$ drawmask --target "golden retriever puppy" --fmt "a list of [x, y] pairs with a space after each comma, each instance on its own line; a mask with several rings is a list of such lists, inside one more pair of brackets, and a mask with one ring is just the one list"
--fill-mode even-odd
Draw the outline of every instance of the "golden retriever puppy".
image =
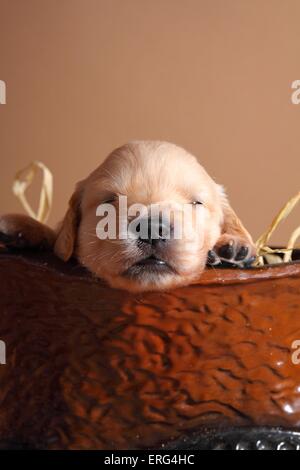
[[251, 237], [231, 208], [222, 187], [214, 182], [194, 156], [182, 148], [168, 142], [152, 141], [133, 141], [113, 151], [102, 164], [85, 179], [79, 182], [70, 200], [68, 210], [55, 234], [48, 228], [36, 222], [30, 228], [23, 217], [21, 222], [13, 216], [5, 216], [0, 219], [0, 233], [5, 244], [37, 245], [43, 243], [53, 245], [55, 254], [66, 261], [75, 255], [80, 263], [97, 276], [107, 281], [110, 286], [135, 292], [168, 289], [189, 284], [200, 276], [207, 262], [216, 264], [224, 260], [237, 264], [245, 264], [254, 258], [255, 250]]

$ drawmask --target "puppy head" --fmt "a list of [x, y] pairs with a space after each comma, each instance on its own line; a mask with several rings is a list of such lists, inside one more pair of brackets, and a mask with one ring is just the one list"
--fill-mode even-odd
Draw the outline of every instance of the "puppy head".
[[113, 287], [134, 291], [159, 290], [187, 284], [198, 277], [205, 265], [208, 251], [213, 247], [220, 235], [223, 218], [222, 206], [224, 197], [221, 187], [215, 183], [192, 155], [176, 145], [164, 142], [137, 141], [127, 144], [111, 153], [100, 167], [95, 170], [89, 177], [79, 183], [70, 201], [69, 208], [60, 228], [55, 246], [55, 252], [66, 261], [74, 253], [80, 262], [99, 277], [104, 279]]

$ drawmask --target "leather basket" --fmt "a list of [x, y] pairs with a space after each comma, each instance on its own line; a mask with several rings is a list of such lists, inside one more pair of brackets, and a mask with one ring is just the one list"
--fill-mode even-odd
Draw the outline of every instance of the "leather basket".
[[0, 448], [96, 449], [295, 448], [300, 447], [300, 367], [294, 341], [300, 340], [300, 253], [295, 250], [292, 263], [252, 269], [207, 269], [198, 283], [168, 292], [137, 294], [111, 289], [72, 262], [64, 264], [50, 254], [25, 252], [18, 253], [9, 252], [0, 254], [0, 338], [6, 344], [6, 364], [0, 364]]

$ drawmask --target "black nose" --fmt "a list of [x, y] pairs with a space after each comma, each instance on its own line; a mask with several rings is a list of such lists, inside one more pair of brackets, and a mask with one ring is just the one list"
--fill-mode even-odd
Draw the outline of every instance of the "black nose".
[[149, 216], [147, 223], [147, 230], [146, 234], [141, 234], [138, 240], [144, 243], [149, 244], [154, 246], [161, 242], [165, 242], [170, 236], [172, 231], [172, 227], [168, 227], [167, 223], [164, 223], [161, 214], [158, 219], [153, 220]]

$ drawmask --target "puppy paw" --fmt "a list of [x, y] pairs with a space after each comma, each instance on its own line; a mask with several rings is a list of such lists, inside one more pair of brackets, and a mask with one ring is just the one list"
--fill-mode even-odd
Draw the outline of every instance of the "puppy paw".
[[227, 234], [223, 234], [219, 239], [213, 249], [209, 251], [208, 256], [208, 264], [212, 265], [225, 264], [227, 263], [240, 266], [244, 266], [246, 267], [251, 265], [255, 258], [256, 252], [254, 244], [247, 238], [242, 238], [236, 235]]
[[0, 217], [0, 244], [5, 247], [11, 249], [33, 248], [46, 249], [52, 246], [54, 242], [54, 232], [49, 228], [43, 225], [27, 216], [16, 214], [9, 214]]
[[30, 246], [30, 242], [24, 238], [24, 236], [22, 232], [12, 233], [7, 233], [0, 231], [0, 243], [6, 247], [9, 248], [19, 248], [19, 249]]

